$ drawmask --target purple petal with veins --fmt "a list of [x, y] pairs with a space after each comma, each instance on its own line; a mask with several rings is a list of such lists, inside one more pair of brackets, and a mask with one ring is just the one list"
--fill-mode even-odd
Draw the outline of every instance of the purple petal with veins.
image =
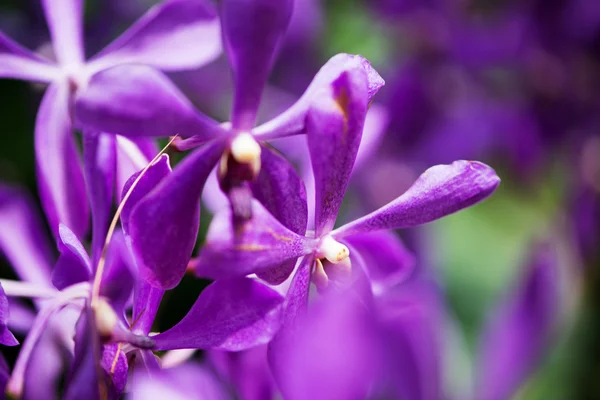
[[[303, 236], [306, 232], [308, 211], [304, 184], [291, 164], [279, 154], [267, 147], [263, 147], [261, 153], [261, 171], [256, 179], [251, 184], [252, 192], [254, 196], [276, 219], [293, 232]], [[268, 271], [257, 273], [258, 277], [272, 284], [280, 284], [290, 275], [294, 268], [297, 260], [290, 260]]]
[[305, 120], [306, 114], [313, 101], [320, 98], [323, 90], [328, 90], [335, 81], [339, 79], [342, 74], [347, 73], [354, 74], [359, 72], [366, 73], [367, 83], [367, 104], [371, 102], [372, 98], [384, 84], [383, 80], [375, 70], [371, 67], [369, 62], [361, 56], [342, 53], [331, 58], [318, 72], [309, 86], [297, 102], [278, 116], [267, 122], [253, 129], [253, 134], [260, 139], [267, 140], [304, 133], [305, 127]]
[[175, 170], [160, 182], [158, 186], [138, 202], [132, 210], [129, 220], [129, 233], [135, 254], [141, 262], [140, 271], [141, 277], [156, 288], [169, 289], [175, 287], [184, 275], [198, 234], [200, 211], [199, 203], [204, 184], [213, 166], [222, 154], [224, 144], [221, 140], [197, 150], [180, 163]]
[[233, 129], [240, 130], [250, 130], [254, 125], [261, 96], [274, 60], [276, 52], [281, 43], [290, 21], [293, 7], [293, 0], [223, 0], [220, 5], [220, 12], [225, 48], [232, 68], [235, 84], [235, 92], [231, 119]]
[[37, 115], [35, 133], [35, 148], [38, 177], [38, 184], [43, 207], [48, 218], [52, 231], [57, 234], [59, 223], [67, 225], [78, 237], [82, 237], [87, 232], [88, 226], [89, 211], [82, 168], [73, 135], [69, 106], [69, 86], [65, 83], [51, 84], [44, 95]]
[[80, 241], [70, 229], [66, 226], [61, 224], [59, 227], [59, 249], [61, 254], [52, 272], [52, 283], [57, 289], [61, 290], [73, 284], [90, 280], [92, 272], [91, 261], [86, 251]]
[[153, 336], [157, 350], [181, 349], [186, 348], [215, 349], [238, 351], [267, 343], [275, 334], [279, 328], [281, 307], [283, 299], [277, 292], [256, 280], [245, 278], [217, 280], [202, 292], [186, 316], [172, 328], [158, 335]]
[[332, 232], [333, 237], [340, 238], [351, 235], [379, 230], [408, 228], [428, 223], [478, 203], [491, 195], [500, 183], [500, 179], [492, 168], [480, 162], [460, 160], [448, 165], [440, 165], [432, 167], [425, 171], [407, 191], [395, 200], [367, 215], [341, 227]]
[[150, 67], [142, 65], [120, 65], [102, 71], [92, 76], [84, 90], [78, 91], [75, 104], [76, 115], [80, 123], [89, 128], [104, 132], [109, 132], [134, 137], [145, 136], [166, 137], [178, 134], [184, 137], [197, 135], [207, 141], [225, 133], [217, 123], [197, 110], [184, 95], [163, 73]]
[[210, 3], [200, 0], [172, 0], [162, 2], [151, 8], [126, 31], [91, 60], [89, 68], [96, 71], [117, 64], [133, 63], [150, 65], [165, 71], [197, 68], [217, 58], [221, 52], [220, 27], [216, 12]]
[[316, 208], [315, 219], [316, 235], [320, 236], [330, 231], [333, 227], [346, 190], [359, 147], [367, 110], [367, 88], [365, 71], [359, 70], [343, 73], [331, 84], [331, 91], [325, 92], [322, 97], [315, 100], [307, 115], [307, 137], [312, 166], [315, 179]]
[[289, 230], [278, 221], [257, 201], [252, 200], [252, 218], [242, 223], [236, 228], [231, 222], [231, 211], [227, 209], [220, 212], [214, 217], [207, 235], [206, 242], [201, 251], [198, 258], [193, 262], [193, 267], [197, 275], [208, 278], [217, 279], [244, 276], [252, 273], [272, 270], [272, 268], [311, 252], [315, 245], [314, 240], [299, 235]]

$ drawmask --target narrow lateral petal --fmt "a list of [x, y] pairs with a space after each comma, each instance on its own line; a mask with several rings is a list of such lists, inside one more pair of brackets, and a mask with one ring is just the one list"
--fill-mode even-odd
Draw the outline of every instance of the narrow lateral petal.
[[208, 286], [200, 295], [192, 308], [184, 318], [172, 328], [165, 332], [153, 337], [155, 341], [157, 350], [166, 350], [186, 348], [215, 349], [238, 351], [267, 343], [279, 329], [281, 307], [283, 300], [282, 296], [272, 289], [256, 280], [245, 278], [219, 280]]
[[350, 253], [353, 254], [355, 250], [359, 252], [365, 267], [365, 272], [369, 280], [374, 291], [379, 293], [397, 285], [407, 278], [414, 269], [415, 265], [415, 257], [404, 245], [398, 236], [391, 232], [385, 231], [367, 233], [365, 234], [355, 235], [345, 240], [351, 247]]
[[281, 327], [273, 339], [268, 346], [267, 353], [269, 365], [275, 381], [285, 390], [289, 385], [290, 375], [296, 373], [288, 368], [290, 362], [290, 358], [288, 349], [293, 345], [300, 329], [297, 321], [303, 318], [307, 310], [312, 269], [315, 259], [311, 254], [302, 259], [293, 277], [287, 292], [282, 308]]
[[133, 63], [146, 64], [167, 71], [198, 68], [218, 57], [221, 52], [221, 38], [220, 27], [216, 12], [210, 3], [200, 0], [172, 0], [162, 2], [151, 8], [133, 25], [99, 54], [92, 59], [90, 68], [97, 70], [118, 64]]
[[217, 123], [198, 111], [185, 96], [163, 73], [150, 67], [137, 65], [121, 65], [98, 72], [91, 77], [86, 87], [78, 91], [75, 106], [77, 120], [84, 126], [98, 131], [109, 132], [134, 137], [142, 136], [159, 137], [166, 137], [178, 134], [184, 137], [196, 135], [208, 141], [224, 132]]
[[[150, 192], [166, 177], [171, 173], [171, 169], [168, 155], [163, 154], [154, 164], [150, 166], [144, 175], [139, 181], [131, 193], [121, 212], [121, 222], [124, 232], [128, 234], [129, 226], [129, 219], [131, 212], [138, 202], [146, 196]], [[121, 199], [125, 196], [141, 172], [141, 169], [129, 177], [122, 190]]]
[[0, 185], [0, 250], [10, 263], [11, 267], [22, 280], [42, 285], [51, 286], [50, 278], [53, 261], [53, 254], [44, 232], [44, 227], [37, 211], [28, 195], [18, 189]]
[[52, 81], [60, 76], [60, 71], [55, 65], [24, 48], [0, 32], [0, 77], [28, 80], [46, 83]]
[[7, 324], [9, 317], [9, 303], [1, 284], [0, 285], [0, 344], [7, 346], [14, 346], [19, 344], [19, 343], [12, 333], [8, 330]]
[[326, 90], [345, 73], [354, 74], [361, 71], [365, 74], [367, 90], [367, 105], [371, 102], [373, 97], [384, 84], [383, 80], [366, 59], [359, 55], [353, 55], [342, 53], [333, 57], [321, 68], [299, 100], [278, 116], [254, 129], [254, 135], [264, 140], [299, 134], [305, 131], [305, 120], [306, 114], [314, 99], [319, 99], [322, 94], [322, 90]]
[[510, 398], [524, 382], [540, 361], [544, 350], [548, 345], [560, 311], [560, 299], [557, 258], [555, 251], [550, 244], [533, 246], [521, 280], [498, 307], [483, 332], [480, 347], [477, 387], [477, 398], [496, 400]]
[[237, 229], [233, 226], [230, 209], [224, 209], [215, 216], [208, 231], [206, 241], [198, 257], [193, 264], [195, 272], [200, 276], [213, 279], [227, 278], [244, 276], [253, 273], [269, 270], [290, 260], [295, 260], [299, 257], [312, 251], [314, 244], [314, 240], [296, 234], [285, 227], [278, 221], [256, 200], [252, 200], [252, 218], [240, 224]]
[[69, 112], [69, 86], [65, 83], [60, 84], [50, 84], [42, 100], [37, 116], [35, 128], [35, 151], [38, 176], [38, 182], [42, 204], [52, 230], [56, 234], [60, 223], [66, 224], [78, 237], [83, 237], [88, 229], [89, 211], [82, 168], [73, 135], [71, 120]]
[[165, 291], [161, 289], [153, 287], [141, 280], [138, 279], [134, 294], [134, 304], [131, 328], [132, 332], [139, 335], [148, 335], [150, 331], [163, 296]]
[[[308, 211], [307, 207], [306, 190], [302, 181], [291, 164], [283, 157], [271, 149], [263, 146], [261, 153], [261, 170], [258, 176], [251, 184], [252, 192], [254, 196], [276, 219], [293, 232], [303, 236], [306, 232]], [[280, 284], [289, 276], [296, 264], [296, 260], [291, 260], [268, 271], [258, 273], [259, 278], [263, 279], [271, 284]]]
[[90, 280], [92, 270], [91, 261], [85, 249], [79, 240], [69, 228], [61, 224], [59, 227], [59, 249], [61, 253], [57, 262], [52, 272], [52, 283], [57, 289], [61, 290], [73, 284]]
[[197, 150], [184, 159], [172, 173], [161, 181], [159, 185], [135, 205], [129, 219], [129, 233], [134, 251], [141, 262], [139, 275], [149, 283], [157, 288], [168, 289], [175, 287], [183, 277], [195, 244], [199, 227], [200, 209], [199, 202], [203, 187], [208, 175], [223, 151], [224, 141], [218, 141]]
[[105, 239], [111, 217], [113, 193], [116, 170], [116, 152], [114, 135], [101, 134], [84, 130], [83, 139], [84, 169], [88, 196], [92, 212], [92, 268], [96, 268]]
[[293, 7], [293, 0], [223, 0], [220, 5], [220, 12], [225, 49], [229, 58], [235, 83], [235, 91], [231, 118], [233, 130], [250, 130], [254, 125], [262, 93], [274, 61], [275, 56], [289, 24]]
[[67, 66], [83, 64], [85, 57], [83, 45], [83, 0], [64, 0], [60, 1], [46, 0], [42, 0], [42, 4], [52, 40], [53, 47], [56, 58], [61, 65]]
[[433, 221], [478, 203], [491, 195], [500, 183], [500, 179], [492, 168], [480, 162], [459, 160], [449, 165], [440, 165], [432, 167], [425, 171], [407, 191], [395, 200], [375, 211], [335, 230], [332, 234], [338, 238], [350, 235], [378, 230], [397, 229], [412, 227]]
[[361, 70], [357, 70], [350, 72], [344, 72], [331, 84], [331, 91], [324, 91], [323, 95], [313, 101], [312, 106], [308, 112], [306, 125], [308, 145], [315, 182], [315, 217], [316, 237], [328, 233], [333, 227], [349, 181], [360, 143], [368, 105], [366, 78], [365, 72]]
[[125, 236], [121, 230], [116, 230], [113, 235], [107, 251], [105, 267], [102, 279], [100, 294], [109, 300], [117, 315], [124, 315], [124, 310], [127, 305], [132, 293], [137, 276], [137, 269], [135, 266], [131, 252], [126, 242]]
[[74, 357], [67, 378], [65, 388], [64, 399], [69, 400], [83, 399], [94, 400], [99, 400], [108, 396], [108, 389], [104, 377], [104, 372], [100, 365], [101, 347], [94, 323], [94, 315], [92, 310], [87, 305], [82, 312], [77, 324], [74, 340], [75, 342]]

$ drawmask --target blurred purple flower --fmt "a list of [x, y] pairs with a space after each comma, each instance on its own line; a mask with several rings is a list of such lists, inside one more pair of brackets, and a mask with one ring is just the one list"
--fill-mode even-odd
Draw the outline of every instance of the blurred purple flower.
[[218, 379], [205, 366], [189, 363], [171, 369], [167, 369], [147, 376], [140, 376], [132, 383], [130, 398], [134, 400], [143, 400], [151, 398], [188, 399], [208, 399], [221, 400], [230, 399], [231, 397]]
[[521, 278], [514, 288], [498, 306], [482, 334], [480, 346], [477, 374], [476, 398], [484, 400], [506, 399], [515, 393], [539, 363], [548, 345], [559, 320], [560, 306], [560, 295], [558, 274], [557, 255], [551, 244], [537, 244], [532, 247]]

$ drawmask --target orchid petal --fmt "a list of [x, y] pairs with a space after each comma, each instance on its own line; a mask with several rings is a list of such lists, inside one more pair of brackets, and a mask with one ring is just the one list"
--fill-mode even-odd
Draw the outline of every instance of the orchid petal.
[[281, 307], [283, 299], [277, 292], [258, 281], [246, 278], [227, 280], [219, 280], [210, 285], [201, 293], [196, 302], [186, 316], [172, 328], [165, 332], [153, 337], [157, 350], [165, 350], [186, 348], [217, 349], [233, 351], [238, 351], [266, 343], [273, 337], [279, 327]]
[[3, 289], [0, 283], [0, 344], [7, 346], [14, 346], [19, 344], [19, 343], [12, 333], [9, 330], [7, 326], [7, 322], [9, 318], [9, 307], [8, 300]]
[[[259, 175], [251, 184], [252, 191], [255, 198], [279, 221], [287, 228], [300, 235], [304, 235], [306, 231], [308, 213], [305, 187], [302, 181], [291, 164], [279, 154], [268, 148], [263, 147], [261, 154], [261, 169]], [[297, 261], [290, 260], [285, 263], [268, 271], [257, 273], [258, 277], [272, 284], [280, 284], [290, 275]]]
[[206, 352], [211, 365], [216, 369], [218, 374], [228, 383], [234, 387], [239, 398], [251, 400], [268, 399], [272, 399], [276, 392], [276, 388], [269, 369], [267, 358], [267, 345], [263, 345], [239, 352], [233, 352], [213, 350]]
[[118, 315], [124, 315], [124, 310], [131, 295], [137, 275], [137, 270], [132, 259], [132, 255], [128, 246], [124, 235], [121, 230], [116, 230], [113, 234], [109, 245], [107, 251], [104, 272], [102, 277], [100, 294], [110, 300], [112, 306]]
[[304, 132], [306, 114], [313, 101], [320, 98], [323, 90], [326, 90], [345, 73], [353, 75], [361, 72], [365, 74], [367, 89], [367, 104], [371, 102], [372, 98], [384, 84], [383, 80], [366, 59], [358, 55], [351, 55], [342, 53], [333, 57], [321, 68], [299, 100], [284, 112], [275, 118], [253, 129], [253, 134], [263, 140], [271, 139], [299, 134]]
[[133, 381], [131, 395], [131, 400], [144, 400], [152, 398], [183, 400], [192, 398], [218, 400], [228, 400], [230, 397], [226, 390], [209, 369], [190, 363], [189, 363], [170, 369], [163, 370], [151, 375], [144, 375], [140, 374], [139, 378]]
[[92, 211], [92, 225], [93, 229], [92, 238], [92, 248], [91, 252], [93, 261], [92, 265], [95, 270], [106, 238], [111, 216], [113, 194], [116, 166], [116, 157], [115, 140], [114, 135], [100, 134], [89, 132], [84, 132], [83, 138], [84, 168], [86, 179], [87, 191]]
[[[285, 398], [294, 399], [320, 398], [345, 399], [366, 398], [377, 371], [378, 351], [378, 343], [375, 336], [374, 322], [362, 302], [350, 293], [342, 292], [335, 295], [323, 296], [313, 304], [309, 310], [295, 321], [296, 327], [292, 336], [285, 342], [273, 340], [270, 352], [271, 360], [277, 359], [280, 363], [271, 365], [278, 384]], [[316, 354], [320, 355], [316, 358], [309, 356]]]
[[158, 186], [136, 204], [129, 219], [129, 232], [133, 249], [141, 263], [140, 274], [150, 285], [164, 289], [170, 289], [177, 285], [184, 274], [195, 244], [199, 227], [200, 208], [199, 203], [204, 184], [213, 166], [222, 154], [225, 142], [219, 141], [196, 151], [184, 159], [170, 175], [162, 180]]
[[491, 399], [489, 400], [510, 398], [532, 371], [540, 360], [544, 349], [548, 344], [556, 323], [560, 305], [557, 256], [554, 250], [548, 245], [535, 245], [532, 251], [522, 280], [500, 305], [484, 330], [479, 357], [478, 398]]
[[153, 287], [141, 280], [138, 280], [134, 295], [134, 305], [131, 328], [132, 332], [139, 335], [148, 335], [151, 329], [162, 298], [164, 294], [164, 290]]
[[81, 164], [74, 140], [69, 112], [69, 87], [64, 83], [59, 85], [51, 83], [44, 96], [37, 117], [35, 129], [35, 148], [38, 176], [39, 188], [43, 206], [53, 232], [57, 232], [59, 223], [66, 224], [79, 238], [84, 236], [88, 228], [89, 210], [85, 188], [85, 184]]
[[58, 61], [62, 65], [79, 65], [83, 64], [85, 58], [83, 44], [83, 0], [65, 0], [61, 1], [43, 0], [42, 4], [50, 32], [55, 55]]
[[216, 122], [199, 112], [181, 92], [163, 73], [150, 67], [142, 65], [120, 65], [99, 72], [93, 75], [84, 89], [78, 91], [75, 105], [77, 120], [88, 128], [104, 132], [109, 132], [134, 137], [144, 136], [157, 137], [166, 137], [178, 134], [184, 137], [197, 135], [207, 141], [224, 132]]
[[61, 224], [59, 227], [59, 249], [61, 253], [52, 273], [52, 282], [57, 289], [61, 290], [73, 284], [90, 280], [92, 270], [91, 263], [88, 254], [79, 240], [69, 228]]
[[252, 200], [252, 218], [241, 223], [239, 227], [235, 227], [231, 221], [231, 209], [225, 209], [215, 215], [208, 232], [205, 244], [193, 265], [198, 276], [214, 279], [228, 278], [244, 276], [252, 273], [270, 270], [276, 266], [297, 258], [312, 251], [315, 241], [296, 234], [285, 227], [278, 221], [256, 200]]
[[52, 253], [44, 235], [44, 228], [41, 220], [29, 197], [25, 194], [18, 190], [0, 185], [0, 250], [10, 262], [13, 269], [22, 280], [41, 285], [51, 286]]
[[492, 168], [480, 162], [460, 160], [448, 165], [440, 165], [429, 168], [417, 180], [403, 195], [377, 210], [337, 229], [331, 234], [337, 238], [378, 230], [399, 229], [417, 226], [433, 221], [478, 203], [492, 194], [499, 184], [500, 179]]
[[102, 392], [106, 397], [108, 389], [104, 378], [104, 373], [100, 365], [100, 343], [95, 326], [93, 310], [86, 306], [82, 312], [76, 326], [74, 358], [67, 379], [65, 390], [64, 399], [69, 400], [83, 399], [94, 400], [100, 400]]
[[[121, 222], [124, 232], [128, 234], [129, 228], [129, 224], [130, 214], [139, 201], [145, 197], [150, 192], [165, 178], [171, 173], [171, 169], [168, 155], [162, 154], [156, 162], [149, 167], [137, 183], [135, 187], [131, 192], [123, 207], [121, 214]], [[139, 170], [129, 177], [122, 190], [122, 198], [128, 192], [135, 181], [143, 170]]]
[[120, 345], [116, 343], [112, 343], [104, 346], [100, 362], [106, 376], [109, 377], [109, 381], [111, 385], [110, 391], [118, 396], [122, 395], [126, 385], [128, 376], [128, 363], [126, 354], [120, 349]]
[[356, 157], [360, 143], [367, 110], [367, 95], [366, 74], [361, 69], [352, 73], [348, 72], [342, 73], [338, 79], [331, 84], [331, 92], [315, 100], [307, 115], [307, 137], [312, 166], [315, 179], [315, 218], [316, 236], [320, 236], [329, 232], [333, 227], [346, 190]]
[[143, 169], [159, 151], [154, 140], [149, 138], [142, 138], [128, 139], [123, 136], [117, 135], [116, 137], [117, 159], [116, 188], [117, 202], [120, 202], [122, 198], [121, 194], [125, 184], [133, 174]]
[[172, 0], [163, 2], [151, 8], [132, 26], [99, 54], [93, 58], [91, 68], [98, 70], [119, 64], [132, 63], [147, 64], [166, 71], [198, 68], [207, 63], [217, 58], [221, 52], [221, 43], [219, 22], [215, 11], [208, 2], [196, 0]]
[[59, 386], [67, 361], [64, 356], [67, 349], [62, 339], [65, 339], [64, 331], [69, 331], [70, 339], [72, 338], [74, 329], [78, 314], [73, 308], [66, 308], [57, 313], [46, 328], [35, 348], [28, 364], [25, 376], [23, 398], [25, 400], [42, 399], [46, 399], [50, 400], [59, 399], [58, 392]]
[[407, 278], [414, 269], [415, 265], [415, 257], [404, 245], [400, 239], [393, 233], [384, 231], [352, 236], [345, 240], [351, 248], [350, 254], [352, 255], [355, 250], [359, 252], [365, 268], [365, 272], [373, 288], [376, 293], [382, 292], [397, 285]]
[[297, 334], [298, 328], [297, 321], [304, 317], [308, 304], [309, 291], [311, 280], [312, 267], [315, 261], [314, 256], [310, 255], [304, 257], [300, 262], [288, 289], [282, 308], [282, 324], [280, 329], [268, 346], [268, 361], [275, 380], [282, 385], [288, 380], [291, 372], [287, 367], [289, 364], [289, 359], [287, 350], [294, 341]]
[[47, 83], [57, 79], [60, 75], [59, 69], [48, 61], [36, 55], [18, 44], [0, 32], [0, 77], [13, 78]]
[[254, 124], [262, 93], [275, 58], [275, 54], [280, 46], [290, 21], [293, 7], [293, 0], [223, 0], [220, 6], [220, 13], [225, 47], [232, 68], [235, 84], [235, 93], [231, 120], [233, 129], [240, 130], [250, 130]]

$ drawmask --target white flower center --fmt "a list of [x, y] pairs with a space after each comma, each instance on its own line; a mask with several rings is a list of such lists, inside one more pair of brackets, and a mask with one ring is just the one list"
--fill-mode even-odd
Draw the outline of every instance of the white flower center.
[[234, 138], [230, 146], [231, 153], [234, 159], [240, 163], [251, 164], [260, 163], [261, 147], [249, 132], [242, 132]]
[[317, 258], [323, 258], [327, 259], [330, 263], [336, 264], [343, 261], [349, 257], [349, 249], [343, 244], [337, 241], [330, 236], [325, 236], [321, 241], [317, 250]]

